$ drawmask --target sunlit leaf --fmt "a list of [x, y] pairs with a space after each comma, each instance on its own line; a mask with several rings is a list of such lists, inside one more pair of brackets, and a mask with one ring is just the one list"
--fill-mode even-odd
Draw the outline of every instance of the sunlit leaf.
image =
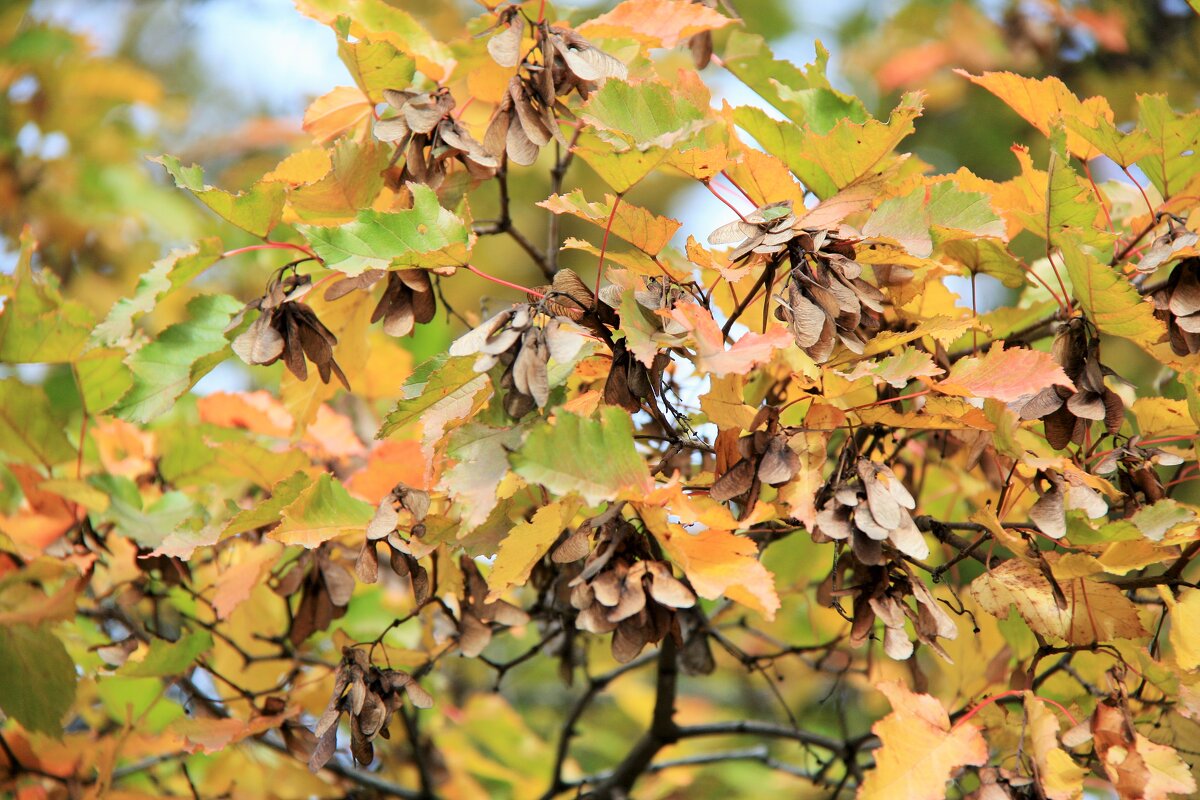
[[194, 299], [187, 305], [189, 320], [168, 327], [154, 340], [130, 356], [126, 362], [133, 374], [133, 384], [112, 412], [131, 421], [145, 422], [169, 411], [178, 398], [228, 355], [228, 341], [223, 332], [233, 316], [242, 306], [227, 295], [204, 295]]
[[588, 506], [614, 499], [623, 491], [643, 491], [649, 482], [648, 468], [633, 447], [632, 427], [628, 414], [621, 409], [605, 407], [598, 420], [585, 418], [568, 413], [558, 414], [553, 423], [538, 426], [529, 435], [522, 446], [509, 457], [515, 471], [529, 482], [543, 485], [550, 491], [562, 495], [574, 492], [584, 498]]
[[286, 545], [298, 545], [308, 548], [313, 548], [334, 537], [344, 533], [363, 530], [373, 515], [373, 508], [368, 504], [350, 496], [340, 482], [323, 472], [316, 481], [300, 491], [294, 500], [281, 510], [281, 524], [267, 535]]
[[360, 210], [356, 220], [337, 227], [302, 226], [303, 232], [327, 267], [355, 276], [368, 269], [384, 269], [395, 267], [434, 269], [438, 267], [461, 266], [467, 262], [474, 237], [462, 219], [440, 205], [436, 194], [426, 186], [409, 184], [413, 197], [412, 209], [396, 212], [380, 212], [368, 209]]
[[228, 222], [256, 236], [265, 237], [280, 220], [285, 197], [284, 186], [275, 182], [258, 182], [245, 192], [234, 194], [205, 184], [203, 169], [198, 166], [184, 167], [177, 157], [164, 155], [150, 159], [162, 165], [172, 177], [180, 188], [188, 189], [203, 203]]
[[892, 713], [871, 727], [881, 742], [876, 768], [868, 773], [857, 795], [858, 800], [871, 800], [902, 797], [918, 800], [940, 800], [946, 796], [946, 785], [964, 766], [982, 766], [988, 762], [988, 747], [978, 727], [970, 723], [952, 726], [948, 714], [938, 699], [929, 695], [914, 693], [900, 683], [884, 681], [876, 687], [887, 696], [893, 707]]

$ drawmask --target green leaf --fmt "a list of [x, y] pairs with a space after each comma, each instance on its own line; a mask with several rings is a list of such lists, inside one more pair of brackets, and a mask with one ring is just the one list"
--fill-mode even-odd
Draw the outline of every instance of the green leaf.
[[609, 138], [626, 143], [641, 151], [645, 151], [655, 147], [668, 148], [676, 147], [708, 123], [707, 109], [698, 108], [688, 95], [662, 82], [645, 80], [635, 84], [616, 79], [610, 79], [604, 83], [601, 89], [591, 95], [581, 114], [582, 118], [594, 128], [607, 134]]
[[0, 296], [3, 306], [0, 312], [0, 362], [17, 363], [63, 363], [75, 361], [82, 351], [94, 321], [93, 313], [79, 302], [62, 297], [58, 278], [51, 271], [43, 269], [34, 274], [31, 259], [36, 245], [28, 235], [22, 235], [20, 253], [12, 278], [0, 278]]
[[231, 319], [243, 306], [227, 295], [205, 295], [194, 298], [188, 305], [189, 320], [166, 328], [158, 337], [128, 358], [126, 362], [134, 376], [133, 385], [112, 412], [129, 421], [147, 422], [171, 409], [177, 399], [228, 355], [228, 342], [223, 333]]
[[0, 709], [27, 729], [56, 737], [62, 737], [62, 719], [74, 702], [76, 687], [76, 666], [60, 640], [46, 626], [34, 627], [16, 625], [9, 627], [0, 627]]
[[187, 250], [174, 250], [166, 257], [155, 262], [152, 268], [141, 275], [133, 296], [118, 300], [105, 319], [91, 333], [90, 344], [95, 347], [119, 347], [127, 345], [133, 334], [136, 320], [151, 311], [166, 296], [188, 284], [220, 259], [223, 248], [221, 240], [214, 237], [205, 239]]
[[202, 522], [203, 513], [199, 506], [187, 495], [180, 491], [168, 491], [143, 510], [140, 494], [134, 494], [133, 498], [111, 495], [109, 508], [99, 515], [100, 520], [114, 524], [116, 533], [135, 542], [144, 548], [151, 549], [159, 547], [168, 536], [191, 522], [198, 524]]
[[870, 115], [860, 99], [835, 91], [825, 75], [830, 54], [820, 43], [816, 42], [816, 60], [802, 70], [787, 61], [776, 60], [762, 36], [735, 30], [729, 34], [723, 58], [725, 68], [795, 123], [808, 126], [813, 133], [826, 134], [843, 118], [859, 124], [869, 121]]
[[[345, 32], [339, 30], [338, 43], [338, 54], [359, 87], [374, 103], [383, 102], [383, 89], [404, 89], [412, 83], [416, 67], [414, 59], [396, 49], [393, 45], [385, 41], [366, 38], [353, 42], [348, 41]], [[339, 25], [348, 20], [341, 18]]]
[[913, 122], [921, 113], [920, 95], [911, 93], [904, 96], [887, 123], [872, 119], [862, 123], [843, 118], [826, 134], [817, 134], [791, 122], [774, 120], [759, 108], [739, 107], [733, 111], [734, 122], [743, 128], [769, 153], [782, 160], [803, 183], [821, 199], [827, 199], [876, 167], [898, 144], [914, 130]]
[[1144, 130], [1154, 145], [1153, 152], [1137, 162], [1154, 186], [1165, 199], [1182, 190], [1200, 171], [1200, 158], [1195, 157], [1200, 148], [1200, 111], [1193, 111], [1187, 114], [1178, 114], [1173, 111], [1163, 95], [1143, 95], [1138, 98], [1139, 104], [1139, 130]]
[[129, 661], [118, 670], [118, 674], [127, 677], [160, 677], [178, 675], [191, 667], [199, 655], [212, 648], [213, 644], [212, 636], [206, 631], [197, 631], [182, 635], [177, 641], [171, 642], [164, 639], [155, 639], [151, 641], [147, 654], [140, 662]]
[[1065, 133], [1061, 127], [1052, 131], [1050, 152], [1044, 187], [1041, 182], [1041, 175], [1024, 161], [1025, 178], [1033, 184], [1034, 191], [1041, 194], [1045, 204], [1044, 208], [1035, 206], [1036, 212], [1016, 212], [1022, 223], [1031, 232], [1057, 246], [1068, 236], [1088, 246], [1102, 247], [1110, 245], [1114, 236], [1096, 225], [1102, 210], [1088, 184], [1081, 180], [1071, 165], [1067, 155]]
[[108, 409], [125, 395], [132, 385], [133, 375], [124, 360], [130, 355], [124, 348], [111, 347], [90, 350], [75, 362], [75, 373], [78, 379], [84, 402], [89, 413], [98, 413]]
[[554, 424], [539, 425], [532, 431], [519, 451], [511, 454], [510, 459], [516, 472], [530, 482], [540, 484], [556, 495], [578, 493], [590, 507], [614, 499], [624, 490], [643, 491], [650, 481], [648, 469], [634, 447], [632, 423], [627, 413], [618, 408], [606, 407], [601, 411], [601, 420], [594, 420], [567, 413], [557, 414]]
[[1018, 260], [1008, 252], [1002, 243], [995, 239], [986, 238], [976, 239], [957, 239], [946, 242], [941, 247], [942, 254], [960, 264], [972, 273], [989, 275], [997, 279], [1010, 288], [1019, 288], [1024, 285], [1026, 278]]
[[405, 382], [402, 391], [402, 397], [384, 421], [376, 438], [385, 438], [413, 423], [421, 420], [426, 413], [467, 396], [475, 397], [489, 382], [487, 376], [475, 372], [472, 357], [451, 357], [446, 354], [441, 354], [420, 365]]
[[356, 220], [337, 227], [299, 226], [327, 267], [355, 276], [368, 269], [386, 269], [390, 267], [425, 268], [460, 266], [467, 263], [474, 238], [464, 220], [441, 206], [434, 191], [424, 185], [409, 183], [413, 197], [413, 208], [404, 211], [389, 213], [365, 209], [359, 212]]
[[259, 528], [273, 525], [279, 522], [283, 509], [298, 499], [301, 493], [313, 483], [312, 476], [303, 472], [297, 472], [272, 487], [270, 497], [259, 501], [250, 508], [242, 510], [229, 520], [220, 537], [226, 538]]
[[1102, 263], [1068, 237], [1061, 242], [1061, 254], [1076, 297], [1080, 306], [1101, 332], [1129, 339], [1146, 348], [1150, 348], [1165, 338], [1167, 334], [1164, 323], [1154, 316], [1152, 303], [1143, 297], [1119, 271]]
[[188, 189], [203, 203], [228, 222], [258, 237], [265, 237], [281, 219], [285, 196], [285, 188], [282, 183], [257, 181], [248, 191], [234, 194], [205, 184], [203, 169], [196, 165], [185, 168], [175, 156], [167, 155], [149, 159], [163, 166], [174, 179], [179, 188]]
[[41, 463], [48, 471], [51, 466], [76, 458], [77, 452], [65, 435], [63, 421], [54, 412], [42, 387], [28, 385], [15, 378], [0, 379], [0, 452], [16, 462]]
[[386, 41], [402, 52], [413, 57], [419, 70], [435, 82], [445, 80], [453, 69], [455, 61], [449, 47], [431, 34], [411, 14], [384, 0], [298, 0], [295, 5], [299, 11], [327, 25], [335, 25], [344, 14], [350, 21], [348, 33], [359, 39], [367, 38]]
[[297, 497], [282, 510], [281, 517], [282, 524], [269, 533], [268, 537], [287, 545], [298, 545], [313, 549], [328, 540], [343, 533], [363, 530], [375, 511], [370, 504], [352, 497], [340, 483], [327, 473], [322, 473], [316, 481], [301, 491]]

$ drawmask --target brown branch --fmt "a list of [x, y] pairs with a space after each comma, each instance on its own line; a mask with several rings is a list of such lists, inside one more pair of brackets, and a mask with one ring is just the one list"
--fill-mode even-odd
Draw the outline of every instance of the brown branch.
[[507, 181], [507, 162], [497, 174], [500, 198], [500, 212], [499, 219], [489, 222], [479, 222], [472, 225], [472, 232], [479, 236], [506, 234], [516, 242], [530, 257], [548, 279], [553, 280], [554, 271], [544, 254], [538, 250], [526, 236], [515, 227], [511, 215], [510, 199]]
[[542, 800], [550, 800], [558, 794], [577, 784], [569, 783], [562, 779], [562, 771], [569, 752], [570, 741], [576, 733], [576, 726], [595, 697], [617, 678], [646, 664], [658, 657], [657, 652], [650, 652], [599, 676], [590, 679], [587, 690], [578, 698], [568, 714], [560, 733], [553, 770], [551, 785], [542, 796]]
[[668, 635], [664, 639], [659, 651], [655, 704], [650, 727], [617, 767], [590, 792], [582, 796], [589, 798], [612, 800], [628, 797], [630, 790], [639, 777], [647, 771], [655, 755], [664, 747], [678, 740], [679, 728], [674, 721], [675, 705], [677, 690], [678, 666], [676, 658], [676, 646], [672, 636]]

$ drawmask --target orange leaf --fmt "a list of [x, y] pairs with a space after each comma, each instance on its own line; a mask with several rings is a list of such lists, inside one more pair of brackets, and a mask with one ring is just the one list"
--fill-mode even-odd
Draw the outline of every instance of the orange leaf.
[[292, 417], [280, 402], [268, 392], [261, 390], [248, 393], [236, 393], [216, 392], [198, 399], [197, 406], [202, 421], [222, 427], [241, 428], [263, 435], [285, 437], [291, 433], [294, 423]]
[[264, 568], [277, 554], [274, 549], [260, 545], [248, 551], [241, 551], [239, 560], [219, 575], [216, 581], [216, 589], [212, 599], [212, 604], [218, 619], [227, 619], [237, 606], [249, 598], [253, 590], [258, 584]]
[[334, 411], [326, 405], [320, 405], [314, 420], [305, 431], [302, 442], [305, 447], [313, 453], [314, 457], [324, 460], [329, 459], [344, 459], [364, 454], [365, 447], [354, 431], [353, 422], [346, 416]]
[[[1101, 97], [1092, 97], [1082, 101], [1059, 79], [1053, 76], [1043, 79], [1027, 78], [1010, 72], [986, 72], [977, 77], [962, 70], [954, 71], [991, 92], [1007, 104], [1018, 114], [1045, 135], [1049, 136], [1053, 127], [1068, 119], [1076, 120], [1091, 128], [1100, 126], [1101, 120], [1111, 122], [1114, 114], [1107, 101]], [[1100, 154], [1096, 148], [1076, 133], [1067, 130], [1067, 147], [1071, 154], [1085, 161]]]
[[356, 129], [356, 137], [366, 133], [366, 120], [372, 115], [373, 106], [368, 97], [357, 87], [342, 86], [336, 88], [314, 101], [304, 114], [303, 127], [318, 143], [325, 144], [347, 132]]
[[883, 682], [877, 686], [888, 698], [894, 711], [871, 728], [883, 744], [876, 754], [876, 768], [866, 775], [857, 795], [858, 800], [890, 800], [895, 797], [910, 800], [942, 800], [946, 795], [946, 785], [964, 765], [981, 766], [988, 762], [988, 747], [979, 729], [969, 723], [951, 727], [949, 716], [940, 701], [930, 695], [914, 693], [898, 682]]
[[693, 535], [677, 524], [669, 523], [664, 509], [646, 506], [641, 508], [644, 520], [671, 560], [682, 569], [698, 595], [709, 600], [725, 596], [756, 610], [770, 621], [780, 606], [773, 575], [758, 559], [758, 548], [753, 541], [724, 530], [707, 529]]
[[948, 377], [936, 385], [938, 389], [947, 394], [995, 399], [1006, 403], [1034, 394], [1054, 384], [1074, 389], [1073, 384], [1050, 354], [1023, 348], [1004, 349], [1002, 341], [997, 341], [984, 356], [965, 358], [955, 363]]
[[698, 33], [721, 28], [735, 21], [711, 8], [685, 0], [627, 0], [605, 14], [581, 25], [579, 29], [582, 35], [593, 38], [631, 38], [650, 47], [670, 48]]
[[419, 443], [413, 440], [384, 440], [368, 454], [367, 465], [354, 473], [346, 480], [345, 485], [349, 493], [374, 505], [378, 504], [399, 482], [411, 487], [424, 489], [428, 488], [424, 457]]
[[770, 326], [765, 334], [746, 333], [727, 350], [720, 329], [711, 315], [696, 303], [680, 303], [671, 312], [671, 317], [691, 332], [696, 344], [697, 356], [696, 365], [698, 369], [720, 377], [731, 373], [744, 374], [754, 367], [770, 360], [775, 350], [789, 346], [793, 340], [788, 330], [781, 326]]

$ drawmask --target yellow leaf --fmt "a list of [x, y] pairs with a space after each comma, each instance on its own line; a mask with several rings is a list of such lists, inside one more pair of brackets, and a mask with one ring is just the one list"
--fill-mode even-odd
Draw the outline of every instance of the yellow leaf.
[[263, 176], [262, 181], [274, 181], [297, 185], [309, 184], [318, 181], [327, 174], [332, 167], [330, 153], [321, 147], [310, 147], [291, 154], [278, 164], [275, 169]]
[[1051, 709], [1031, 692], [1027, 692], [1024, 697], [1027, 729], [1034, 758], [1038, 768], [1036, 772], [1047, 800], [1072, 800], [1081, 796], [1084, 778], [1089, 772], [1074, 762], [1068, 753], [1059, 746], [1058, 734], [1060, 729], [1059, 721]]
[[1177, 601], [1170, 591], [1164, 587], [1159, 587], [1159, 594], [1167, 605], [1170, 615], [1171, 626], [1169, 636], [1177, 665], [1184, 670], [1194, 670], [1200, 667], [1200, 590], [1186, 588], [1181, 591], [1180, 597]]
[[700, 406], [710, 421], [722, 429], [748, 430], [756, 414], [755, 409], [744, 403], [744, 377], [739, 375], [730, 375], [718, 378], [711, 378], [711, 390], [700, 398]]
[[506, 538], [502, 541], [491, 572], [486, 576], [489, 588], [488, 602], [494, 601], [511, 587], [525, 584], [534, 565], [543, 557], [574, 515], [577, 505], [576, 501], [558, 501], [539, 508], [530, 521], [523, 521], [513, 527]]
[[[1053, 76], [1043, 79], [1029, 78], [1006, 72], [986, 72], [977, 77], [961, 70], [954, 71], [996, 95], [1022, 117], [1046, 136], [1050, 135], [1052, 128], [1064, 119], [1071, 119], [1093, 128], [1099, 127], [1102, 121], [1112, 122], [1113, 112], [1103, 97], [1092, 97], [1082, 101], [1059, 79]], [[1085, 161], [1100, 153], [1092, 144], [1072, 130], [1067, 130], [1067, 147], [1071, 154]]]
[[724, 530], [707, 529], [692, 535], [678, 525], [668, 522], [665, 510], [646, 506], [642, 511], [644, 520], [671, 560], [683, 570], [697, 594], [707, 600], [725, 596], [760, 612], [768, 621], [773, 618], [780, 605], [773, 576], [758, 559], [758, 549], [753, 541]]
[[610, 227], [611, 233], [625, 240], [651, 256], [655, 256], [665, 247], [681, 224], [673, 219], [656, 215], [640, 207], [621, 201], [614, 212], [613, 205], [617, 198], [606, 194], [604, 202], [588, 202], [579, 189], [566, 195], [556, 194], [536, 204], [556, 214], [570, 214], [603, 228]]
[[986, 611], [1003, 620], [1013, 605], [1032, 630], [1045, 637], [1075, 645], [1086, 645], [1118, 638], [1136, 638], [1147, 634], [1138, 617], [1137, 607], [1113, 585], [1084, 577], [1057, 581], [1066, 599], [1066, 608], [1058, 608], [1051, 585], [1036, 565], [1013, 558], [975, 579], [969, 591]]
[[947, 713], [940, 701], [929, 695], [914, 693], [898, 682], [884, 682], [877, 687], [887, 696], [894, 711], [871, 728], [883, 744], [876, 754], [876, 768], [868, 773], [857, 795], [858, 800], [942, 800], [946, 795], [946, 785], [964, 765], [981, 766], [988, 762], [988, 747], [979, 729], [969, 723], [952, 727]]

